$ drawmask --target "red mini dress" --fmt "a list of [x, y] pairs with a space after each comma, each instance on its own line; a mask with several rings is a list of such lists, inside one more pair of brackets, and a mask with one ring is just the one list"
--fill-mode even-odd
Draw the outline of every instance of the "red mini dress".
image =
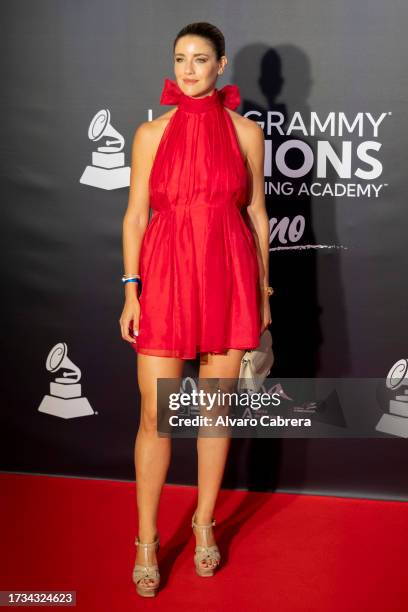
[[141, 278], [139, 333], [131, 345], [137, 353], [194, 360], [199, 352], [224, 353], [230, 348], [249, 350], [258, 347], [261, 328], [259, 270], [255, 240], [242, 214], [247, 201], [249, 182], [247, 168], [240, 150], [233, 122], [225, 107], [235, 110], [241, 101], [238, 85], [227, 85], [202, 98], [194, 98], [183, 93], [176, 82], [166, 78], [159, 104], [179, 106], [171, 117], [162, 135], [149, 178], [150, 204], [154, 212], [142, 239], [139, 270]]

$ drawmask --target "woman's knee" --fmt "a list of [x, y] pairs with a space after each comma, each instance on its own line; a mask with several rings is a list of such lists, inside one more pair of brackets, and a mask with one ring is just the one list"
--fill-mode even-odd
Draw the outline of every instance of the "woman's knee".
[[158, 383], [158, 379], [163, 378], [167, 378], [174, 379], [173, 385], [177, 388], [177, 382], [182, 373], [183, 365], [183, 360], [176, 358], [168, 358], [143, 355], [138, 357], [138, 383], [141, 396], [141, 410], [140, 427], [147, 432], [157, 431], [157, 414], [158, 408], [157, 403]]
[[142, 406], [140, 420], [139, 429], [141, 429], [147, 433], [151, 433], [157, 430], [157, 409], [156, 402], [155, 401], [151, 402], [147, 406], [145, 402], [142, 402]]

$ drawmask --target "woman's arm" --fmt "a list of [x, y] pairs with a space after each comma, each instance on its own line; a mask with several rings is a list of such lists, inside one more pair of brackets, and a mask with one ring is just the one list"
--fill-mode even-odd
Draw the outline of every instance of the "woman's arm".
[[[152, 148], [154, 140], [149, 122], [144, 122], [137, 129], [132, 142], [130, 185], [128, 204], [123, 220], [123, 232], [122, 236], [123, 250], [124, 273], [128, 275], [139, 275], [139, 259], [142, 240], [149, 220], [149, 211], [150, 207], [148, 182], [153, 160]], [[125, 304], [119, 321], [122, 338], [127, 341], [133, 343], [136, 341], [129, 331], [132, 325], [134, 335], [138, 334], [140, 310], [137, 288], [137, 283], [129, 282], [124, 284], [125, 294]]]
[[[122, 236], [123, 250], [124, 273], [128, 275], [139, 274], [139, 260], [141, 244], [149, 219], [149, 211], [150, 207], [148, 182], [152, 164], [152, 149], [153, 139], [149, 122], [144, 122], [137, 129], [134, 136], [132, 145], [130, 183], [129, 196], [127, 209], [123, 219], [123, 232]], [[138, 300], [137, 283], [124, 283], [126, 300]]]
[[244, 118], [244, 124], [241, 129], [243, 147], [246, 153], [247, 166], [251, 179], [251, 185], [248, 205], [246, 209], [248, 214], [251, 228], [257, 246], [257, 250], [262, 301], [261, 306], [262, 325], [261, 334], [272, 321], [269, 304], [269, 297], [264, 288], [269, 286], [269, 220], [265, 205], [264, 180], [264, 137], [262, 128], [256, 123], [251, 120]]
[[247, 164], [251, 178], [251, 186], [249, 202], [247, 208], [248, 215], [250, 220], [251, 229], [258, 244], [259, 253], [260, 283], [262, 287], [269, 286], [269, 221], [266, 209], [264, 189], [264, 139], [263, 132], [259, 125], [249, 119], [251, 126], [247, 126], [245, 140], [245, 144]]

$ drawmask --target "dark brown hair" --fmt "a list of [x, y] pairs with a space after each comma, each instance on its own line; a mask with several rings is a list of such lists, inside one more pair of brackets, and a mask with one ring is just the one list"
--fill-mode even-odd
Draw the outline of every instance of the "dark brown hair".
[[200, 36], [208, 40], [212, 45], [216, 54], [217, 60], [219, 60], [225, 53], [225, 38], [221, 31], [215, 26], [206, 22], [195, 22], [197, 23], [192, 23], [182, 28], [175, 38], [173, 45], [173, 54], [177, 42], [180, 38], [186, 35], [195, 35]]

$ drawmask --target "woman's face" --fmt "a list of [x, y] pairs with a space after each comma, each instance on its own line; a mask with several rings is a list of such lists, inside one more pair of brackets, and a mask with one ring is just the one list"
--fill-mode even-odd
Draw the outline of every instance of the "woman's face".
[[210, 41], [200, 36], [194, 35], [185, 35], [178, 40], [175, 47], [174, 56], [174, 70], [177, 83], [182, 91], [187, 95], [195, 97], [202, 97], [211, 93], [215, 86], [218, 74], [222, 72], [227, 62], [226, 56], [222, 56], [221, 60], [217, 60], [215, 51]]

